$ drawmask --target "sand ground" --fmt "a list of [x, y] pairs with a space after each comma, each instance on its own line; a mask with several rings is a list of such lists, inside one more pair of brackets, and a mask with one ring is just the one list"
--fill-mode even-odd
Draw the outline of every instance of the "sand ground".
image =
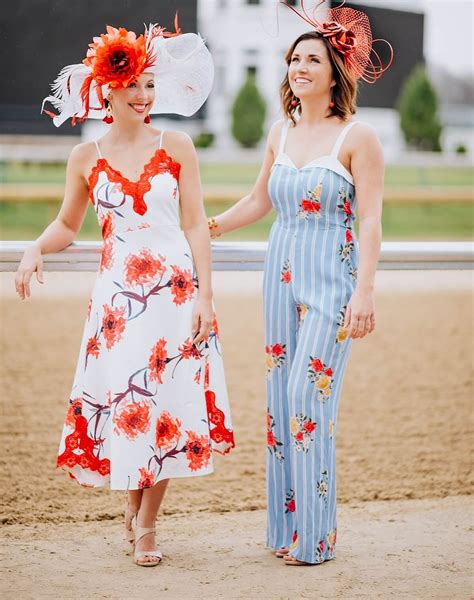
[[14, 525], [8, 528], [2, 583], [3, 598], [29, 600], [57, 598], [78, 599], [96, 599], [162, 598], [177, 600], [217, 599], [280, 600], [339, 598], [348, 599], [465, 599], [472, 598], [472, 546], [468, 541], [472, 504], [467, 496], [451, 498], [343, 504], [339, 510], [339, 527], [341, 531], [335, 560], [312, 567], [296, 568], [286, 566], [265, 548], [261, 538], [265, 523], [265, 511], [177, 515], [165, 518], [160, 525], [160, 544], [165, 558], [158, 568], [146, 569], [136, 567], [122, 549], [121, 526], [118, 522], [99, 523], [49, 524], [39, 523], [30, 528]]
[[12, 274], [1, 274], [1, 343], [0, 520], [5, 541], [6, 597], [26, 598], [49, 597], [147, 597], [150, 581], [168, 598], [317, 598], [322, 597], [473, 598], [467, 551], [473, 545], [466, 535], [472, 513], [472, 382], [472, 275], [468, 273], [379, 273], [376, 298], [378, 327], [373, 336], [354, 344], [341, 400], [337, 445], [339, 514], [338, 557], [333, 563], [309, 569], [286, 568], [263, 549], [265, 493], [265, 423], [263, 339], [259, 287], [262, 274], [215, 274], [215, 295], [232, 407], [237, 447], [232, 456], [216, 459], [216, 472], [208, 477], [173, 481], [164, 502], [160, 525], [167, 564], [155, 570], [134, 569], [117, 544], [124, 501], [124, 493], [82, 489], [53, 467], [73, 375], [93, 275], [89, 274], [46, 274], [47, 285], [34, 287], [33, 298], [24, 304], [12, 297]]

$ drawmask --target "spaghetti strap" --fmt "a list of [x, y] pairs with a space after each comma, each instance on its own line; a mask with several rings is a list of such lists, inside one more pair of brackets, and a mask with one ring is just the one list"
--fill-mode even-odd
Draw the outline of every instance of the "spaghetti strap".
[[96, 147], [99, 158], [103, 158], [101, 153], [99, 145], [97, 141], [98, 140], [94, 140], [94, 143]]
[[333, 149], [331, 153], [331, 157], [338, 159], [339, 152], [347, 134], [349, 131], [358, 121], [353, 121], [346, 125], [339, 134], [334, 145]]
[[165, 132], [165, 130], [162, 130], [160, 135], [160, 139], [159, 148], [160, 149], [162, 148], [163, 136]]
[[283, 124], [280, 136], [280, 141], [278, 150], [278, 154], [280, 154], [284, 153], [284, 150], [286, 142], [287, 135], [289, 127], [290, 124], [288, 120]]

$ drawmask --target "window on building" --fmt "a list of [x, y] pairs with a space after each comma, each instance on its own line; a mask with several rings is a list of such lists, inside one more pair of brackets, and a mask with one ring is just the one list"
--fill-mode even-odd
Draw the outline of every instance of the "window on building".
[[256, 5], [260, 4], [260, 0], [246, 0], [246, 3], [249, 5]]

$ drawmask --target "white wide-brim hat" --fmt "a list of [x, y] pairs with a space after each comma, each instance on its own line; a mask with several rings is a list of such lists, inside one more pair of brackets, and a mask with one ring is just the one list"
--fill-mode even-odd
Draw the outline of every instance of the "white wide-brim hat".
[[[156, 58], [151, 65], [142, 72], [155, 74], [155, 101], [149, 113], [153, 114], [165, 113], [191, 116], [204, 104], [211, 91], [214, 75], [214, 67], [211, 55], [200, 35], [193, 33], [188, 33], [169, 37], [157, 36], [150, 41], [150, 50]], [[59, 113], [55, 114], [45, 111], [53, 117], [54, 124], [58, 127], [70, 118], [75, 122], [90, 118], [103, 119], [106, 115], [103, 99], [107, 97], [110, 88], [108, 84], [100, 85], [92, 79], [88, 92], [88, 106], [84, 103], [82, 91], [85, 82], [91, 75], [91, 68], [81, 63], [64, 67], [52, 85], [52, 94], [43, 100], [42, 111], [45, 103], [50, 102]]]

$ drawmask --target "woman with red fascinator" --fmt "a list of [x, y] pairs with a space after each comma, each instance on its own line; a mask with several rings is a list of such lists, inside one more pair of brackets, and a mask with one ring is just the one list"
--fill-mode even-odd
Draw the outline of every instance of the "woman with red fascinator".
[[[252, 192], [227, 211], [209, 219], [210, 235], [217, 236], [257, 221], [274, 207], [277, 213], [270, 235], [264, 275], [264, 307], [267, 380], [267, 497], [268, 505], [267, 544], [287, 565], [298, 566], [318, 564], [334, 558], [337, 532], [336, 509], [336, 470], [335, 451], [338, 406], [344, 373], [353, 339], [361, 339], [375, 329], [373, 288], [380, 247], [384, 165], [381, 146], [372, 128], [354, 119], [358, 79], [373, 83], [386, 70], [374, 50], [369, 20], [363, 12], [341, 7], [328, 10], [325, 21], [316, 19], [316, 10], [310, 15], [301, 1], [301, 12], [289, 5], [311, 28], [292, 43], [285, 57], [288, 69], [281, 86], [281, 101], [284, 119], [274, 124], [269, 133], [263, 165]], [[356, 199], [359, 222], [359, 243], [354, 230]]]
[[128, 490], [125, 526], [127, 549], [133, 550], [134, 560], [139, 566], [156, 566], [163, 559], [155, 540], [155, 521], [169, 479], [209, 474], [213, 471], [213, 451], [226, 454], [234, 445], [217, 325], [212, 306], [210, 240], [202, 199], [196, 153], [190, 138], [181, 132], [155, 130], [150, 124], [150, 113], [173, 113], [190, 116], [200, 108], [210, 92], [213, 76], [212, 58], [199, 35], [181, 33], [176, 21], [174, 34], [152, 25], [141, 35], [107, 26], [107, 33], [95, 38], [82, 63], [64, 67], [53, 85], [53, 95], [46, 98], [59, 113], [49, 113], [58, 127], [69, 118], [74, 122], [99, 117], [111, 126], [108, 132], [96, 142], [77, 145], [68, 160], [65, 198], [58, 216], [25, 252], [16, 276], [16, 288], [22, 300], [29, 297], [32, 273], [42, 283], [42, 254], [58, 252], [70, 244], [79, 230], [90, 200], [102, 229], [103, 247], [99, 270], [89, 306], [73, 385], [56, 463], [82, 486]]

